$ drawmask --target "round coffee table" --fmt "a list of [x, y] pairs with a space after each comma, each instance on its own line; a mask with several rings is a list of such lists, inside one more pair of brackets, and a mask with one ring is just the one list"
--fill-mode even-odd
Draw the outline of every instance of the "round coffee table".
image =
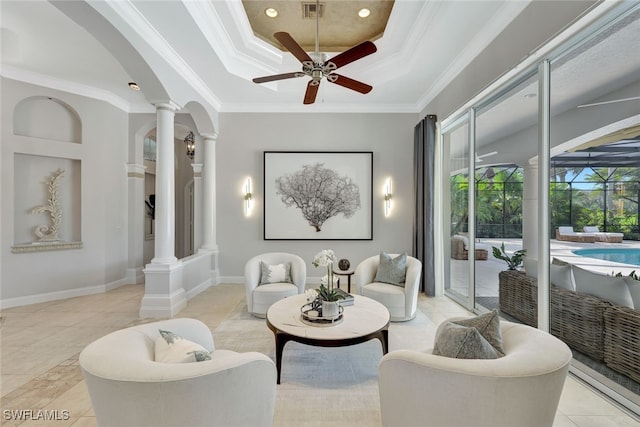
[[285, 344], [290, 341], [294, 341], [309, 345], [327, 347], [337, 347], [354, 345], [374, 339], [380, 339], [383, 355], [388, 352], [388, 331], [390, 316], [388, 309], [383, 305], [373, 299], [358, 295], [354, 295], [354, 304], [344, 307], [343, 320], [338, 324], [331, 326], [313, 326], [302, 322], [300, 308], [307, 302], [305, 294], [301, 294], [285, 298], [271, 305], [267, 312], [266, 319], [267, 325], [273, 332], [275, 336], [276, 351], [277, 383], [280, 384], [282, 354]]

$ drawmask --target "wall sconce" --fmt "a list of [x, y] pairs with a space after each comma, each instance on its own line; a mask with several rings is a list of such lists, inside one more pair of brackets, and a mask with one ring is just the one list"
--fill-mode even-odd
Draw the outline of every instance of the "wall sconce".
[[245, 203], [244, 209], [245, 207], [245, 216], [250, 216], [252, 198], [251, 185], [251, 178], [247, 178], [246, 182], [245, 183], [245, 192], [244, 199]]
[[194, 158], [195, 150], [195, 145], [194, 134], [191, 130], [186, 136], [184, 140], [184, 142], [186, 146], [186, 153], [189, 158], [192, 159]]
[[391, 178], [388, 178], [385, 184], [384, 197], [384, 202], [385, 216], [389, 216], [391, 210], [392, 188], [391, 182]]

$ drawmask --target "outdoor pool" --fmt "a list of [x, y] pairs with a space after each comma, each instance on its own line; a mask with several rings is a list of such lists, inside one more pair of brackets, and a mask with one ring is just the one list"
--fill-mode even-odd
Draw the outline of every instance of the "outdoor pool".
[[580, 256], [594, 258], [614, 262], [640, 266], [640, 249], [631, 249], [618, 248], [614, 249], [586, 249], [574, 250], [573, 253]]

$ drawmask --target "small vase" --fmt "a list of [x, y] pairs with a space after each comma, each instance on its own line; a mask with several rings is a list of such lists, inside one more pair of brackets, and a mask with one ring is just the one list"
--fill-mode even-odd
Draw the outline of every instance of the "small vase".
[[336, 301], [323, 301], [322, 304], [322, 316], [325, 318], [333, 317], [337, 317], [339, 313], [339, 303]]
[[349, 269], [350, 265], [350, 263], [348, 259], [340, 259], [338, 263], [338, 266], [340, 270], [345, 271]]

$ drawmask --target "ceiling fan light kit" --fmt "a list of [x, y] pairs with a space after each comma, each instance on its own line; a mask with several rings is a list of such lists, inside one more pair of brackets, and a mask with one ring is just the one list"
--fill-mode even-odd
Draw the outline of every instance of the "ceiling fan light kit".
[[[319, 16], [316, 12], [316, 27], [315, 50], [312, 54], [313, 58], [297, 43], [289, 33], [283, 32], [278, 32], [273, 35], [275, 39], [302, 63], [302, 72], [294, 72], [254, 78], [253, 83], [262, 83], [280, 80], [307, 76], [312, 78], [308, 83], [303, 102], [305, 104], [314, 104], [319, 86], [323, 78], [330, 82], [363, 94], [369, 93], [372, 89], [371, 85], [334, 73], [339, 68], [373, 53], [377, 51], [375, 44], [370, 41], [363, 42], [327, 60], [326, 54], [319, 52]], [[318, 1], [315, 10], [319, 10]]]

